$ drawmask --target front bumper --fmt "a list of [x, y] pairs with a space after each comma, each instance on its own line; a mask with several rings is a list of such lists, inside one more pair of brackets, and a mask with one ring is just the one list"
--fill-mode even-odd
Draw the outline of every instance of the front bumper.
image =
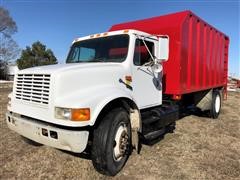
[[12, 130], [23, 136], [39, 143], [60, 149], [74, 152], [79, 153], [83, 152], [87, 145], [88, 140], [89, 132], [84, 130], [78, 131], [80, 130], [71, 130], [55, 127], [39, 121], [24, 117], [25, 118], [15, 116], [7, 111], [6, 115], [6, 119], [8, 127]]

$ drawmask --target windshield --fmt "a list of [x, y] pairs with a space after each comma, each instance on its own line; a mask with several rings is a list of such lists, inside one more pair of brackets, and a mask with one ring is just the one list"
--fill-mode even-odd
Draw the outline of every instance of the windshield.
[[98, 38], [90, 39], [77, 42], [72, 45], [70, 52], [67, 59], [67, 63], [71, 63], [92, 62], [122, 62], [126, 59], [128, 51], [129, 37], [128, 35], [124, 34], [125, 35], [120, 35], [110, 36]]

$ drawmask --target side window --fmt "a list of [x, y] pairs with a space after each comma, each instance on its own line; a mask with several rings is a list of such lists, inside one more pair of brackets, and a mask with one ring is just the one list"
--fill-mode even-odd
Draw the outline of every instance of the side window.
[[[137, 38], [135, 45], [134, 58], [133, 62], [134, 60], [134, 65], [139, 66], [140, 66], [150, 61], [151, 59], [151, 57], [148, 52], [147, 49], [144, 44], [142, 40], [138, 39]], [[146, 44], [148, 48], [153, 55], [154, 52], [154, 43], [149, 41], [145, 41]]]

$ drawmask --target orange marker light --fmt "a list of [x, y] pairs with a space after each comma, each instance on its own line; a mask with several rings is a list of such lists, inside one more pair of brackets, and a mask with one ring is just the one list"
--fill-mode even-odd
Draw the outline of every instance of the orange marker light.
[[181, 100], [182, 96], [180, 95], [173, 95], [173, 100]]
[[104, 35], [102, 36], [107, 36], [109, 34], [106, 32], [102, 34]]
[[124, 30], [123, 33], [128, 33], [130, 31], [128, 30]]
[[72, 114], [71, 120], [74, 121], [86, 121], [90, 120], [90, 108], [83, 108], [81, 109], [71, 109], [71, 116]]
[[96, 37], [100, 37], [102, 35], [100, 34], [96, 34]]

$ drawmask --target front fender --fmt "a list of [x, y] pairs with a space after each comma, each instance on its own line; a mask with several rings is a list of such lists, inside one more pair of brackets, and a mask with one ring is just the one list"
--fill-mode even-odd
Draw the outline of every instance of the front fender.
[[82, 90], [76, 91], [67, 96], [59, 98], [57, 98], [56, 105], [56, 106], [60, 107], [73, 108], [90, 108], [91, 114], [90, 121], [83, 122], [79, 122], [79, 126], [84, 126], [88, 125], [93, 126], [99, 114], [104, 107], [111, 101], [118, 98], [126, 98], [133, 100], [132, 94], [130, 90], [125, 90], [125, 89], [108, 86], [106, 87], [98, 87]]

